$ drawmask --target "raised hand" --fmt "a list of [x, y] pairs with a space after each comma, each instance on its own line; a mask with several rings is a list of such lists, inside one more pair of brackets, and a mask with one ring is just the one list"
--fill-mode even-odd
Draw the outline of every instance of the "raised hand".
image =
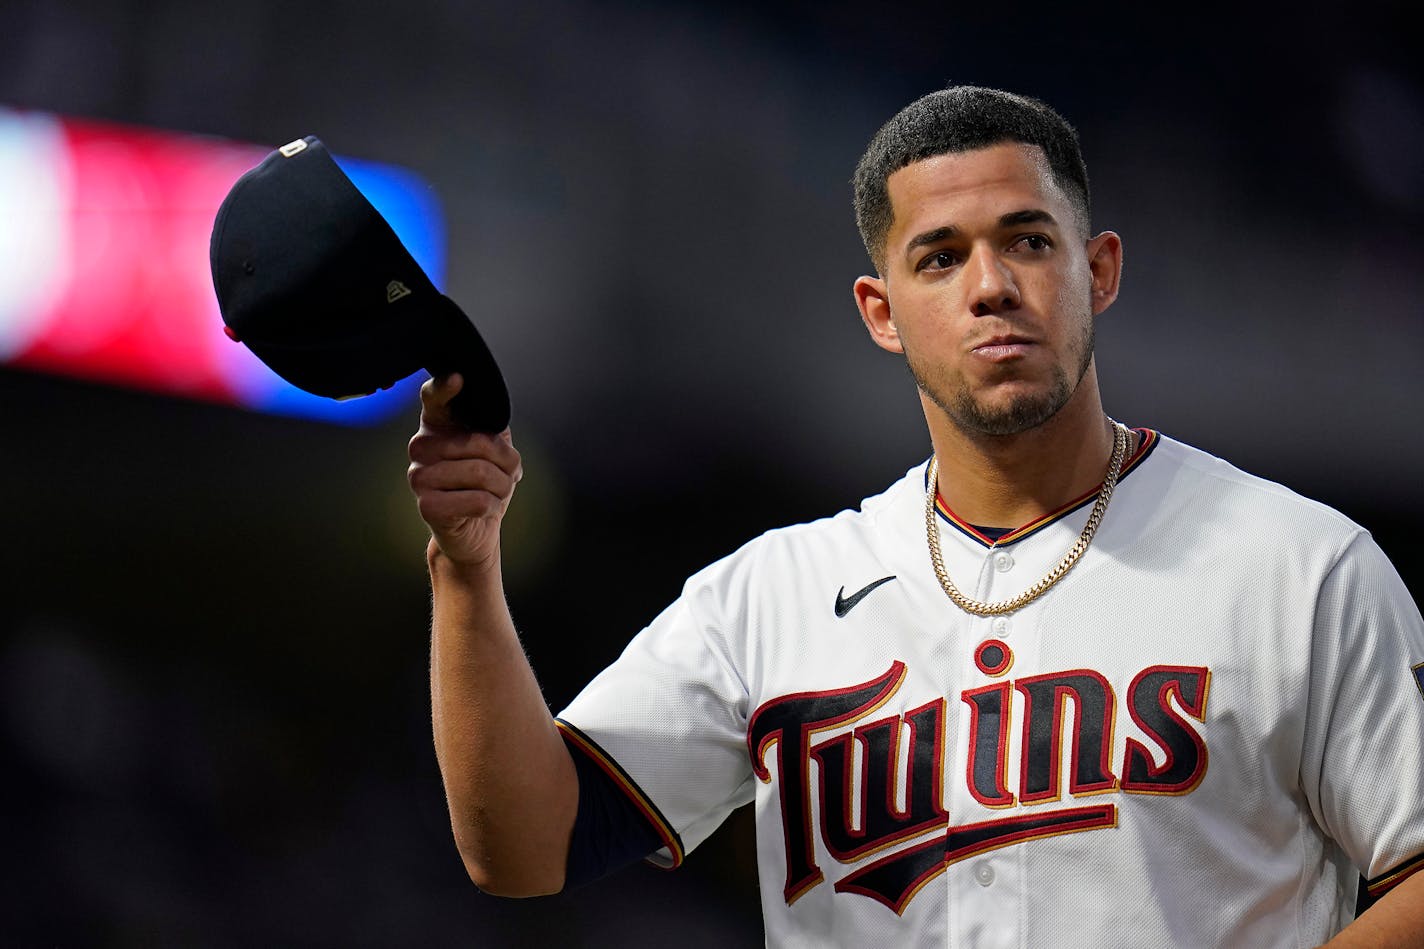
[[408, 477], [420, 514], [432, 531], [434, 542], [449, 560], [466, 567], [492, 568], [498, 565], [500, 524], [523, 470], [520, 455], [513, 445], [509, 428], [497, 434], [472, 433], [458, 423], [451, 412], [450, 402], [461, 389], [464, 380], [458, 373], [428, 380], [421, 389], [422, 408], [420, 429], [410, 441]]

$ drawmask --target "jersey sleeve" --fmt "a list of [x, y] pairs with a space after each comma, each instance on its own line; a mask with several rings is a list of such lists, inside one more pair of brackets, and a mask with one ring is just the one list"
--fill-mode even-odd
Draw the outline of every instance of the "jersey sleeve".
[[730, 642], [741, 640], [745, 586], [750, 568], [744, 551], [700, 572], [686, 583], [681, 597], [632, 640], [621, 656], [593, 680], [558, 717], [569, 742], [596, 759], [650, 823], [663, 845], [647, 859], [670, 869], [709, 835], [734, 809], [753, 799], [754, 785], [745, 740], [749, 697]]
[[1424, 688], [1424, 621], [1402, 580], [1370, 536], [1362, 531], [1349, 545], [1321, 586], [1317, 603], [1301, 780], [1316, 821], [1341, 847], [1364, 876], [1371, 896], [1378, 896], [1424, 865]]
[[565, 867], [565, 889], [578, 887], [646, 857], [663, 846], [681, 846], [660, 832], [668, 824], [646, 799], [627, 793], [629, 781], [613, 761], [585, 735], [569, 724], [560, 721], [559, 728], [570, 750], [578, 781], [578, 807]]

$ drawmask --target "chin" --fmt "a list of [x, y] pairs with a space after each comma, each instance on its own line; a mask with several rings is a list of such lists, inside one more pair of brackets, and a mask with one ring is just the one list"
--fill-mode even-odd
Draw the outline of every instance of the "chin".
[[947, 405], [941, 405], [955, 425], [965, 432], [994, 436], [1012, 436], [1038, 428], [1048, 422], [1067, 404], [1072, 393], [1064, 383], [1035, 395], [1023, 394], [991, 404], [973, 398], [963, 391]]

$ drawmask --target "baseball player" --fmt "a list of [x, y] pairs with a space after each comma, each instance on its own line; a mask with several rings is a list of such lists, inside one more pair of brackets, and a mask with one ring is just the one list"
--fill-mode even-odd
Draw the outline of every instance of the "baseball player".
[[[993, 90], [957, 86], [914, 102], [879, 130], [856, 170], [856, 216], [877, 274], [856, 280], [853, 295], [873, 342], [905, 357], [916, 381], [934, 452], [883, 493], [830, 519], [769, 532], [690, 578], [679, 596], [555, 719], [548, 714], [503, 602], [498, 528], [522, 469], [510, 437], [465, 434], [446, 413], [458, 376], [427, 383], [421, 429], [412, 441], [410, 479], [433, 536], [428, 553], [434, 596], [432, 687], [436, 744], [459, 849], [477, 886], [510, 896], [554, 892], [641, 858], [674, 867], [737, 806], [754, 803], [766, 942], [778, 946], [1331, 946], [1424, 945], [1424, 666], [1424, 624], [1403, 583], [1366, 532], [1336, 512], [1147, 428], [1129, 429], [1104, 415], [1093, 353], [1094, 322], [1117, 297], [1123, 249], [1118, 234], [1091, 231], [1087, 177], [1072, 128], [1042, 103]], [[1352, 925], [1358, 876], [1381, 900]]]

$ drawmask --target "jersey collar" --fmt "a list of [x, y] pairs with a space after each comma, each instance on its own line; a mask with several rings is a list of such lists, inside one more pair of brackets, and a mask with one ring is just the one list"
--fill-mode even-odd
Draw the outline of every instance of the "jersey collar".
[[[1101, 484], [1055, 510], [1039, 517], [995, 539], [988, 536], [973, 525], [962, 519], [950, 509], [941, 496], [936, 491], [936, 509], [941, 519], [977, 543], [987, 548], [1003, 547], [1024, 539], [1072, 513], [1095, 499], [1101, 489]], [[1154, 430], [1143, 428], [1132, 429], [1140, 436], [1138, 448], [1124, 464], [1118, 483], [1126, 479], [1156, 447], [1160, 440], [1160, 434]], [[926, 471], [926, 490], [928, 475]]]

